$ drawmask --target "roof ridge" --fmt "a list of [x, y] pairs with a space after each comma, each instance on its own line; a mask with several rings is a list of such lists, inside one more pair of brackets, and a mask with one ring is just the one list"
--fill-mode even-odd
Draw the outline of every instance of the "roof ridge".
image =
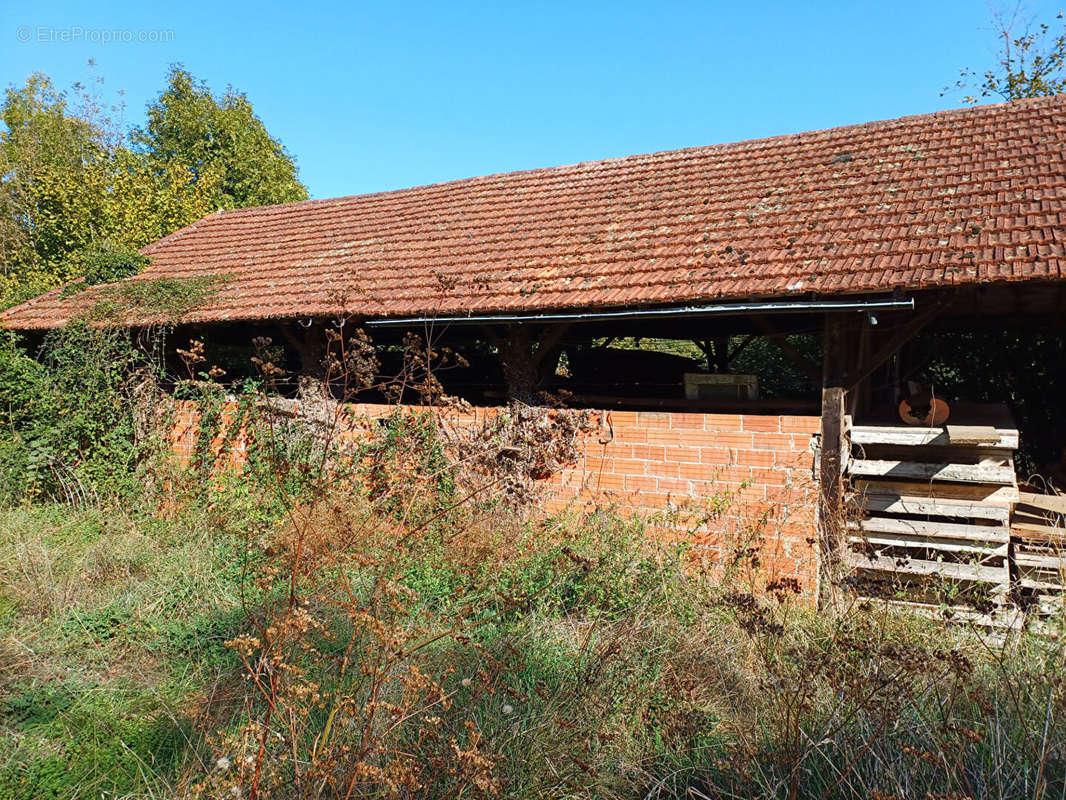
[[306, 200], [220, 210], [212, 214], [225, 214], [229, 216], [250, 216], [254, 213], [298, 207], [308, 207], [399, 195], [443, 187], [448, 187], [505, 177], [551, 173], [669, 155], [705, 152], [711, 150], [778, 143], [797, 138], [816, 136], [822, 134], [856, 131], [932, 119], [985, 114], [998, 110], [1030, 106], [1066, 104], [1066, 93], [1055, 95], [948, 109], [831, 127], [811, 129], [764, 137], [662, 150], [574, 162], [564, 164], [482, 174], [406, 187], [325, 198], [310, 198]]
[[149, 256], [153, 250], [165, 243], [169, 242], [195, 230], [199, 224], [213, 217], [217, 217], [223, 215], [227, 209], [215, 209], [215, 210], [172, 232], [144, 246], [138, 250], [142, 255]]

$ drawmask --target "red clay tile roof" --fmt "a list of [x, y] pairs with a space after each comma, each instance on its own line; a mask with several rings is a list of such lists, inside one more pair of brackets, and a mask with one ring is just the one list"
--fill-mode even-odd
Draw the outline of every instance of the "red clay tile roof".
[[[215, 213], [143, 249], [153, 262], [136, 280], [224, 275], [219, 292], [184, 318], [196, 322], [316, 316], [346, 312], [361, 316], [439, 314], [672, 304], [712, 299], [761, 298], [801, 293], [850, 294], [982, 282], [1064, 278], [1066, 260], [1066, 95], [765, 139], [484, 177], [384, 193]], [[0, 314], [0, 324], [18, 330], [59, 326], [92, 303], [96, 288], [64, 298], [56, 290]], [[133, 313], [129, 325], [152, 320]]]

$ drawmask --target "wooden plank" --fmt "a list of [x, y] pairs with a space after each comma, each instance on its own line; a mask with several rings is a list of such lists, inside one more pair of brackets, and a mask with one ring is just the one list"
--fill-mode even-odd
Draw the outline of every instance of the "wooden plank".
[[1066, 543], [1066, 528], [1056, 527], [1020, 522], [1016, 519], [1011, 522], [1011, 533], [1015, 538], [1027, 542], [1038, 542], [1050, 545]]
[[[940, 427], [882, 426], [855, 426], [850, 433], [853, 443], [867, 446], [883, 444], [906, 446], [951, 445], [956, 443], [951, 440], [948, 431]], [[988, 428], [996, 431], [997, 437], [994, 441], [975, 443], [966, 446], [985, 447], [993, 447], [1014, 450], [1018, 448], [1019, 436], [1017, 430]]]
[[1066, 516], [1037, 510], [1032, 511], [1033, 507], [1016, 505], [1011, 518], [1018, 522], [1043, 527], [1066, 530]]
[[1021, 552], [1016, 552], [1014, 558], [1017, 565], [1021, 568], [1025, 568], [1047, 570], [1061, 573], [1066, 567], [1066, 555], [1040, 555]]
[[914, 520], [886, 517], [872, 517], [858, 522], [849, 522], [848, 527], [863, 531], [933, 537], [948, 539], [987, 542], [1005, 545], [1009, 540], [1009, 528], [1004, 525], [972, 525], [934, 521]]
[[1061, 577], [1051, 581], [1041, 580], [1030, 575], [1022, 574], [1015, 583], [1021, 588], [1041, 592], [1059, 592], [1063, 591], [1063, 583]]
[[1009, 505], [996, 503], [984, 503], [977, 501], [945, 499], [909, 495], [872, 493], [864, 495], [856, 493], [851, 496], [851, 501], [855, 508], [869, 512], [966, 518], [989, 519], [1007, 525], [1010, 517]]
[[959, 606], [943, 606], [906, 600], [888, 599], [883, 601], [890, 607], [942, 622], [963, 622], [980, 627], [1004, 629], [1017, 629], [1023, 627], [1026, 622], [1025, 614], [1019, 609], [1011, 607], [1003, 608], [999, 614], [990, 614]]
[[845, 553], [846, 563], [855, 568], [905, 575], [939, 577], [947, 580], [983, 583], [1005, 584], [1009, 576], [1007, 567], [995, 567], [949, 562], [932, 561], [860, 554], [849, 551]]
[[1066, 515], [1066, 496], [1062, 495], [1051, 495], [1037, 494], [1029, 492], [1020, 491], [1019, 494], [1018, 502], [1021, 507], [1030, 507], [1035, 511], [1042, 511], [1054, 514], [1059, 514]]
[[903, 534], [862, 533], [861, 535], [852, 535], [847, 538], [848, 544], [870, 546], [877, 548], [884, 548], [930, 550], [947, 553], [957, 553], [979, 555], [982, 561], [989, 558], [1005, 558], [1008, 553], [1008, 543], [992, 543], [949, 541], [936, 541], [926, 536], [910, 536]]
[[838, 386], [825, 386], [822, 390], [822, 404], [820, 446], [818, 451], [816, 471], [819, 483], [819, 497], [817, 511], [817, 524], [819, 545], [818, 586], [818, 606], [832, 605], [837, 602], [837, 576], [840, 572], [840, 554], [844, 547], [841, 523], [845, 515], [843, 484], [843, 477], [847, 452], [846, 423], [844, 415], [844, 390]]
[[859, 476], [897, 478], [970, 483], [989, 483], [1014, 486], [1015, 478], [1013, 467], [988, 464], [957, 464], [941, 462], [934, 463], [861, 459], [855, 459], [850, 462], [848, 473]]
[[[998, 430], [992, 426], [947, 424], [945, 427], [949, 443], [953, 445], [964, 445], [979, 446], [983, 445], [1006, 446], [998, 444], [1001, 438]], [[1017, 444], [1009, 445], [1016, 450]]]
[[983, 448], [968, 446], [962, 447], [934, 444], [917, 447], [894, 444], [881, 444], [878, 445], [855, 446], [856, 455], [864, 458], [878, 460], [920, 461], [926, 463], [942, 462], [947, 463], [974, 464], [984, 463], [1005, 466], [1012, 465], [1015, 451], [1001, 448]]
[[1008, 506], [1017, 500], [1018, 490], [1012, 486], [968, 484], [933, 483], [926, 481], [906, 481], [867, 479], [856, 478], [852, 483], [855, 493], [874, 495], [896, 495], [942, 499], [969, 500], [976, 502]]

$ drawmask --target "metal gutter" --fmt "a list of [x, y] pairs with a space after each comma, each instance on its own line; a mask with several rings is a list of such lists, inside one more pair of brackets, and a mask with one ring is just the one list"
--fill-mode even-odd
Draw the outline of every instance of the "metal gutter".
[[613, 320], [633, 320], [678, 317], [693, 317], [741, 315], [754, 313], [773, 314], [857, 312], [915, 309], [914, 298], [896, 299], [832, 301], [794, 301], [739, 304], [720, 304], [651, 309], [593, 312], [533, 314], [505, 314], [466, 316], [432, 316], [368, 319], [364, 324], [377, 327], [429, 324], [442, 324], [461, 325], [503, 323], [586, 322]]

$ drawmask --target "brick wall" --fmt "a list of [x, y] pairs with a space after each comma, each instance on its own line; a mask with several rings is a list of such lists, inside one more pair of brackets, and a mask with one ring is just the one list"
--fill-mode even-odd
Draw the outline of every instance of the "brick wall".
[[[819, 429], [819, 417], [805, 416], [656, 412], [592, 411], [594, 428], [580, 443], [581, 458], [573, 465], [545, 480], [547, 511], [611, 505], [623, 513], [645, 515], [654, 534], [671, 537], [683, 533], [696, 543], [693, 552], [708, 564], [722, 568], [730, 564], [759, 582], [788, 578], [797, 580], [806, 596], [814, 597], [818, 586], [818, 557], [815, 515], [817, 488], [813, 473], [812, 437]], [[188, 402], [179, 404], [171, 432], [172, 448], [180, 460], [188, 460], [195, 450], [199, 428], [196, 404]], [[230, 435], [223, 424], [211, 447], [223, 466], [238, 468], [245, 454], [243, 437]], [[354, 424], [342, 436], [359, 437], [367, 421], [393, 414], [393, 406], [360, 404], [349, 407]], [[441, 424], [455, 429], [482, 424], [502, 409], [480, 408], [468, 413], [441, 411]], [[224, 420], [233, 420], [233, 405], [223, 410]], [[297, 403], [288, 404], [290, 412], [299, 413]]]
[[[554, 510], [572, 503], [592, 504], [609, 502], [628, 512], [664, 516], [666, 523], [694, 535], [697, 555], [720, 567], [733, 563], [740, 549], [755, 557], [761, 581], [794, 577], [809, 597], [817, 593], [818, 557], [815, 517], [817, 490], [813, 474], [812, 436], [819, 430], [819, 417], [795, 416], [610, 411], [599, 413], [600, 429], [585, 440], [583, 461], [550, 479], [552, 487], [547, 507]], [[740, 560], [740, 568], [752, 574], [751, 557]]]

